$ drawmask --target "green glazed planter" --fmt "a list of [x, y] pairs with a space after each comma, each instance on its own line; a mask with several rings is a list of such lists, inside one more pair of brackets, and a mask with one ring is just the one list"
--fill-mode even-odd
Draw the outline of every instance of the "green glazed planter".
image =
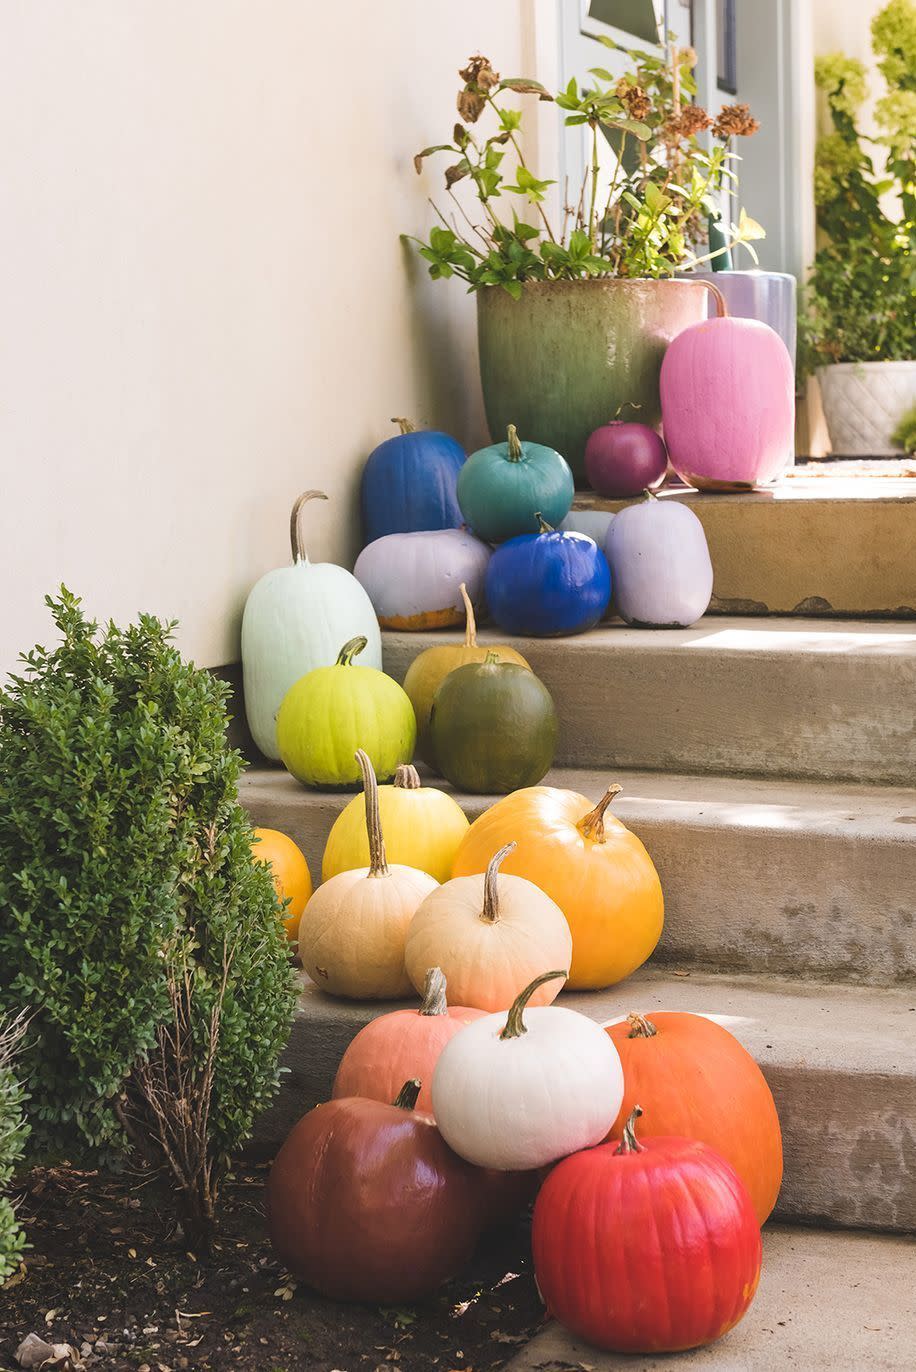
[[657, 428], [660, 422], [659, 373], [666, 346], [680, 331], [707, 318], [707, 291], [701, 281], [599, 278], [579, 281], [529, 282], [517, 302], [499, 286], [477, 292], [480, 363], [486, 413], [491, 435], [498, 440], [514, 422], [521, 438], [553, 447], [567, 459], [579, 485], [584, 485], [584, 446], [590, 432], [610, 420], [625, 401], [641, 406], [624, 416]]

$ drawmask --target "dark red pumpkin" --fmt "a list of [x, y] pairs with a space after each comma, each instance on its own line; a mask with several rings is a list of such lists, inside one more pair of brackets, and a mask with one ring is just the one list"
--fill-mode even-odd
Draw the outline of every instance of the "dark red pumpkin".
[[292, 1274], [323, 1295], [337, 1299], [389, 1303], [409, 1302], [425, 1297], [462, 1269], [471, 1257], [483, 1224], [480, 1173], [450, 1150], [430, 1117], [413, 1110], [421, 1084], [416, 1081], [406, 1084], [394, 1106], [358, 1096], [342, 1098], [320, 1105], [304, 1116], [292, 1130], [275, 1159], [267, 1185], [268, 1227], [275, 1254]]
[[555, 1167], [541, 1188], [534, 1210], [532, 1240], [536, 1281], [550, 1313], [575, 1334], [605, 1350], [647, 1354], [680, 1351], [710, 1343], [730, 1330], [747, 1311], [758, 1286], [762, 1254], [759, 1226], [749, 1193], [730, 1164], [705, 1144], [681, 1138], [650, 1137], [638, 1142], [633, 1131], [638, 1108], [632, 1114], [620, 1143], [608, 1143], [570, 1156]]

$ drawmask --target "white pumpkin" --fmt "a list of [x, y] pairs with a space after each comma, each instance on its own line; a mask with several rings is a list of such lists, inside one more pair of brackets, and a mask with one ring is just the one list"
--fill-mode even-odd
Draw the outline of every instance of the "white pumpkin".
[[298, 950], [303, 969], [319, 988], [330, 994], [350, 999], [393, 999], [411, 995], [414, 989], [405, 969], [404, 956], [407, 931], [418, 905], [439, 885], [429, 874], [405, 865], [387, 863], [379, 815], [377, 780], [368, 755], [361, 749], [355, 754], [363, 777], [370, 858], [370, 867], [342, 872], [326, 881], [309, 899], [298, 926]]
[[687, 505], [672, 499], [659, 499], [649, 491], [645, 499], [618, 512], [606, 535], [605, 551], [611, 571], [614, 607], [627, 623], [643, 627], [685, 627], [694, 624], [707, 610], [713, 590], [713, 570], [703, 524]]
[[540, 1168], [581, 1149], [596, 1145], [609, 1133], [622, 1104], [624, 1088], [622, 1065], [612, 1039], [598, 1024], [576, 1011], [555, 1005], [525, 1009], [528, 999], [546, 981], [567, 976], [565, 971], [551, 971], [537, 978], [521, 993], [507, 1014], [491, 1014], [466, 1026], [447, 1043], [438, 1060], [432, 1082], [433, 1111], [441, 1134], [455, 1152], [477, 1166], [504, 1171]]
[[[517, 846], [513, 841], [499, 850], [490, 861], [486, 873], [454, 878], [435, 889], [417, 910], [408, 932], [405, 956], [407, 971], [418, 993], [424, 987], [427, 967], [439, 966], [446, 977], [449, 1003], [490, 1011], [505, 1011], [543, 965], [569, 965], [572, 954], [572, 940], [567, 920], [557, 904], [532, 882], [519, 876], [498, 874], [500, 863]], [[534, 991], [535, 1003], [548, 1004], [558, 993], [560, 986], [546, 983]]]
[[293, 565], [268, 571], [252, 588], [244, 609], [241, 639], [245, 706], [249, 727], [257, 747], [269, 758], [280, 759], [276, 736], [276, 716], [284, 696], [294, 683], [314, 668], [333, 666], [342, 643], [361, 636], [368, 642], [361, 659], [362, 665], [381, 669], [382, 663], [379, 625], [369, 597], [355, 577], [343, 567], [329, 563], [311, 564], [303, 551], [299, 525], [302, 508], [312, 499], [328, 499], [323, 492], [312, 490], [301, 494], [293, 506], [290, 522]]
[[562, 531], [582, 533], [592, 538], [600, 548], [603, 548], [609, 527], [614, 517], [613, 512], [600, 510], [581, 510], [573, 508], [557, 527]]

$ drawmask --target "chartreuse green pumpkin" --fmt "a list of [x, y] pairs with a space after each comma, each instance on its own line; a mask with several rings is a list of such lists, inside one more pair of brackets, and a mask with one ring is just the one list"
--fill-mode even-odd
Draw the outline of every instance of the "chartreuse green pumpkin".
[[366, 646], [366, 638], [360, 635], [343, 645], [334, 666], [314, 669], [294, 684], [283, 699], [277, 718], [277, 738], [281, 759], [289, 771], [304, 784], [321, 789], [357, 789], [362, 775], [354, 754], [359, 748], [365, 751], [380, 782], [390, 780], [399, 766], [412, 760], [416, 737], [416, 720], [411, 702], [397, 682], [378, 669], [356, 665], [353, 660]]

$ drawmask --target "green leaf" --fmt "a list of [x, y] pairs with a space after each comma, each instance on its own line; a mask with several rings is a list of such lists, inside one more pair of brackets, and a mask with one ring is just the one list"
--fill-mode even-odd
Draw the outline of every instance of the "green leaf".
[[423, 160], [433, 154], [440, 151], [455, 151], [454, 145], [434, 145], [426, 148], [414, 156], [413, 160], [415, 169], [418, 174], [421, 173]]
[[518, 77], [520, 78], [509, 78], [502, 80], [497, 88], [499, 90], [509, 89], [517, 93], [525, 93], [536, 94], [543, 101], [551, 101], [553, 97], [549, 91], [540, 83], [530, 78]]

